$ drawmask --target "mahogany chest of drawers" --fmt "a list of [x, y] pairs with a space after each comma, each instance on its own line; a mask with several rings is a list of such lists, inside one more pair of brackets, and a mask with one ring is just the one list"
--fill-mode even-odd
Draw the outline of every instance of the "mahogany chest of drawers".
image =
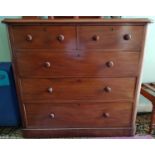
[[95, 136], [130, 136], [135, 134], [135, 125], [136, 109], [139, 93], [142, 63], [144, 52], [144, 45], [147, 25], [150, 21], [146, 19], [95, 19], [90, 20], [82, 19], [62, 20], [58, 19], [52, 20], [28, 20], [24, 19], [16, 20], [7, 20], [2, 21], [8, 25], [9, 34], [12, 51], [12, 57], [14, 73], [19, 100], [23, 126], [23, 135], [26, 137], [60, 137]]

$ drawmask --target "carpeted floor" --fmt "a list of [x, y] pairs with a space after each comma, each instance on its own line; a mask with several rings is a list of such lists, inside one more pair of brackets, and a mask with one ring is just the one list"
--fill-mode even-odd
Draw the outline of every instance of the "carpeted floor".
[[151, 114], [147, 113], [142, 114], [144, 113], [140, 114], [137, 116], [136, 124], [137, 126], [136, 134], [144, 135], [149, 133], [149, 129], [151, 118]]
[[[139, 114], [137, 117], [137, 122], [136, 120], [137, 127], [136, 136], [132, 138], [135, 139], [148, 139], [155, 138], [155, 129], [152, 134], [153, 135], [148, 135], [149, 131], [150, 119], [151, 115], [148, 113], [146, 114]], [[0, 127], [0, 139], [19, 139], [23, 138], [22, 135], [21, 130], [20, 128], [12, 127]]]

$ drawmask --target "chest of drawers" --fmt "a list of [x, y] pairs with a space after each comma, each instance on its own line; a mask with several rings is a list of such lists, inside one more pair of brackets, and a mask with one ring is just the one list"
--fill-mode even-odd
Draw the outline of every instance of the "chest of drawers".
[[138, 99], [142, 64], [144, 52], [144, 47], [146, 27], [149, 22], [147, 19], [116, 19], [110, 20], [100, 19], [84, 20], [86, 19], [58, 20], [28, 20], [24, 19], [18, 20], [6, 20], [2, 21], [8, 25], [9, 34], [12, 51], [12, 57], [14, 73], [19, 100], [23, 126], [23, 135], [26, 137], [55, 137], [98, 136], [130, 136], [135, 134], [135, 123], [137, 100]]

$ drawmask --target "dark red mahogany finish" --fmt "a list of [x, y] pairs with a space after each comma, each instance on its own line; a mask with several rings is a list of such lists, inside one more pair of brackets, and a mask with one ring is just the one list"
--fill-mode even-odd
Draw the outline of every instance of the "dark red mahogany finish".
[[135, 134], [135, 127], [136, 107], [140, 89], [140, 76], [143, 58], [146, 27], [150, 21], [147, 19], [119, 19], [85, 18], [78, 17], [72, 18], [59, 18], [49, 15], [49, 19], [45, 20], [37, 18], [31, 19], [26, 18], [24, 19], [6, 19], [2, 21], [8, 25], [10, 39], [12, 50], [13, 67], [22, 118], [23, 128], [23, 133], [25, 137], [71, 137], [82, 136], [86, 137], [117, 136], [130, 136]]

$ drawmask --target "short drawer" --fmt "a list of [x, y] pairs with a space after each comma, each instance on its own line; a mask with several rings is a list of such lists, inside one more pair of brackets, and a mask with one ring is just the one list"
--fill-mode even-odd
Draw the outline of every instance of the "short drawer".
[[12, 26], [11, 28], [13, 44], [13, 48], [16, 49], [76, 49], [76, 36], [75, 27], [73, 26]]
[[136, 82], [136, 78], [57, 78], [53, 79], [21, 79], [21, 91], [23, 100], [26, 102], [35, 101], [33, 102], [48, 101], [54, 101], [73, 100], [90, 100], [90, 101], [94, 100], [105, 101], [126, 100], [132, 101], [134, 97], [134, 91]]
[[140, 52], [118, 52], [86, 51], [72, 52], [74, 51], [67, 52], [63, 51], [61, 52], [51, 51], [53, 52], [43, 50], [42, 52], [37, 52], [37, 53], [32, 51], [20, 52], [16, 52], [16, 59], [18, 71], [20, 76], [23, 77], [41, 77], [45, 78], [56, 77], [126, 77], [137, 76], [138, 72]]
[[80, 26], [78, 27], [79, 45], [79, 49], [104, 49], [123, 50], [141, 50], [142, 46], [142, 42], [144, 33], [144, 27], [142, 26]]
[[27, 121], [27, 128], [102, 128], [123, 127], [129, 127], [131, 126], [132, 104], [133, 103], [119, 103], [115, 102], [113, 103], [83, 103], [63, 104], [59, 103], [61, 104], [54, 103], [50, 104], [44, 103], [38, 105], [29, 103], [25, 104], [26, 113]]

